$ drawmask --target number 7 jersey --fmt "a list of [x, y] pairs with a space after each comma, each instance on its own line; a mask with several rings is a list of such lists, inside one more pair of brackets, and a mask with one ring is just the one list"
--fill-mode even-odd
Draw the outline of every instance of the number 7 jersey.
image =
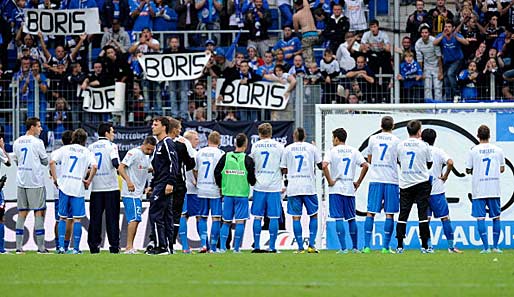
[[252, 145], [250, 156], [255, 162], [256, 183], [253, 190], [264, 192], [280, 192], [282, 189], [282, 175], [280, 165], [284, 148], [283, 144], [271, 139], [262, 139]]
[[472, 148], [467, 158], [466, 168], [473, 170], [472, 175], [472, 199], [489, 198], [497, 198], [501, 196], [500, 181], [501, 167], [505, 165], [505, 160], [503, 150], [495, 145], [488, 143], [482, 143]]
[[287, 168], [288, 172], [287, 175], [288, 181], [287, 192], [287, 196], [312, 195], [317, 194], [316, 189], [316, 175], [315, 173], [316, 165], [322, 161], [320, 151], [313, 145], [306, 142], [296, 142], [289, 145], [284, 149], [284, 153], [281, 162], [281, 168]]
[[215, 182], [214, 171], [217, 164], [220, 159], [224, 154], [222, 150], [216, 147], [204, 147], [198, 151], [196, 157], [196, 161], [195, 170], [198, 171], [197, 182], [197, 186], [198, 192], [197, 196], [201, 198], [221, 198], [220, 190]]
[[368, 174], [369, 182], [374, 182], [392, 184], [398, 184], [397, 146], [400, 141], [399, 138], [391, 133], [382, 132], [378, 134], [374, 135], [369, 138], [368, 146], [366, 155], [372, 155], [369, 172]]

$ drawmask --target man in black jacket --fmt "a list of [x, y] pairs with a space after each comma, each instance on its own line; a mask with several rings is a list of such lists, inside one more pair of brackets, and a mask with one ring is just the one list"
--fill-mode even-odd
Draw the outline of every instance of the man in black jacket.
[[348, 18], [344, 16], [341, 4], [333, 4], [333, 13], [331, 17], [326, 20], [326, 27], [323, 33], [325, 39], [329, 41], [329, 46], [333, 53], [336, 53], [339, 45], [345, 41], [344, 38], [345, 34], [349, 31], [350, 25]]

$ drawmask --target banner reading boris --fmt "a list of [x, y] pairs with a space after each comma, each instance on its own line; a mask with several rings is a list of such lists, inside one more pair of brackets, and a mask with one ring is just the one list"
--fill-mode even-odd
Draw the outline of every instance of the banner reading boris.
[[125, 90], [126, 86], [125, 83], [118, 82], [114, 85], [100, 88], [87, 87], [89, 88], [82, 90], [79, 85], [77, 93], [78, 98], [83, 98], [83, 110], [90, 112], [100, 113], [115, 112], [120, 112], [124, 111], [125, 95]]
[[168, 81], [191, 80], [197, 79], [203, 74], [203, 70], [210, 58], [210, 54], [203, 52], [198, 52], [196, 53], [166, 54], [158, 55], [144, 55], [138, 59], [141, 66], [146, 75], [146, 79], [153, 81]]
[[217, 102], [218, 107], [219, 106], [244, 107], [261, 109], [282, 110], [286, 108], [290, 94], [287, 93], [287, 89], [289, 88], [289, 84], [274, 83], [261, 81], [246, 84], [242, 84], [240, 80], [236, 80], [226, 83], [225, 84], [225, 79], [218, 79], [216, 87], [216, 99], [221, 96], [222, 100]]
[[86, 9], [52, 10], [42, 9], [24, 9], [24, 27], [23, 29], [25, 33], [36, 35], [40, 32], [47, 35], [80, 35], [84, 33], [91, 34], [95, 34], [102, 33], [100, 26], [98, 8], [88, 8]]

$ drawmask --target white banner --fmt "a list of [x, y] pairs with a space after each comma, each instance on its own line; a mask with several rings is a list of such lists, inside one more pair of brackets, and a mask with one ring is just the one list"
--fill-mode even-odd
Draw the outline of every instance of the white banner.
[[79, 86], [77, 91], [78, 97], [83, 99], [83, 110], [90, 112], [100, 113], [113, 112], [120, 112], [124, 111], [125, 97], [125, 90], [126, 86], [125, 83], [116, 82], [116, 84], [111, 86], [99, 88], [94, 88], [90, 87], [83, 91]]
[[235, 80], [226, 85], [226, 89], [222, 90], [225, 79], [218, 79], [216, 86], [216, 99], [221, 95], [223, 99], [217, 102], [218, 106], [244, 107], [261, 109], [284, 110], [288, 102], [289, 96], [286, 96], [286, 92], [289, 87], [289, 84], [284, 84], [268, 82], [256, 82], [248, 84], [240, 84], [240, 80]]
[[36, 35], [40, 32], [50, 35], [80, 35], [84, 33], [91, 34], [95, 34], [102, 33], [100, 25], [98, 8], [90, 8], [86, 9], [54, 10], [28, 9], [24, 9], [24, 32], [27, 33]]
[[141, 66], [146, 75], [146, 79], [153, 81], [169, 81], [192, 80], [199, 78], [203, 74], [203, 70], [210, 58], [210, 54], [203, 52], [198, 52], [196, 53], [164, 54], [162, 55], [144, 55], [138, 59]]

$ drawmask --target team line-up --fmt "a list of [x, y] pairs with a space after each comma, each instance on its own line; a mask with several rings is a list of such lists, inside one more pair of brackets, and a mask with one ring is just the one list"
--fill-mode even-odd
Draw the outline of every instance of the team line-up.
[[[408, 139], [401, 140], [393, 134], [394, 122], [392, 117], [386, 116], [381, 119], [382, 132], [370, 137], [365, 159], [361, 152], [346, 144], [347, 133], [343, 127], [332, 131], [333, 147], [325, 152], [324, 159], [314, 144], [307, 143], [304, 128], [297, 128], [293, 133], [294, 143], [286, 146], [272, 139], [272, 125], [266, 122], [258, 127], [259, 138], [247, 155], [248, 138], [242, 132], [235, 137], [235, 150], [226, 153], [220, 149], [220, 134], [214, 131], [209, 134], [207, 147], [196, 150], [199, 140], [197, 132], [188, 130], [181, 136], [181, 123], [173, 118], [155, 117], [152, 127], [152, 136], [147, 136], [142, 145], [129, 151], [121, 162], [114, 139], [114, 127], [106, 122], [98, 127], [99, 140], [86, 148], [87, 133], [82, 129], [63, 133], [63, 146], [47, 156], [43, 142], [38, 137], [42, 129], [38, 118], [29, 118], [26, 122], [27, 133], [13, 142], [14, 161], [17, 165], [17, 186], [16, 254], [23, 254], [24, 222], [30, 210], [35, 212], [35, 231], [38, 253], [49, 253], [44, 244], [44, 217], [46, 209], [44, 179], [48, 177], [48, 164], [56, 189], [56, 238], [57, 254], [79, 254], [82, 231], [81, 219], [85, 216], [85, 192], [90, 187], [90, 222], [87, 241], [91, 253], [100, 253], [102, 218], [104, 211], [110, 253], [120, 253], [119, 215], [121, 194], [128, 222], [126, 254], [138, 254], [133, 244], [142, 211], [141, 197], [146, 194], [150, 201], [149, 220], [151, 226], [150, 243], [144, 252], [153, 255], [173, 254], [173, 245], [179, 235], [184, 253], [192, 253], [187, 241], [187, 218], [196, 217], [201, 244], [200, 253], [224, 253], [233, 221], [235, 221], [233, 252], [240, 252], [246, 220], [253, 214], [254, 253], [277, 252], [276, 243], [282, 209], [281, 200], [284, 193], [287, 197], [287, 212], [293, 218], [293, 232], [298, 249], [295, 253], [318, 253], [315, 244], [318, 227], [318, 201], [316, 187], [316, 170], [322, 170], [329, 187], [329, 216], [335, 220], [340, 253], [369, 253], [375, 215], [383, 210], [386, 215], [382, 253], [402, 253], [407, 221], [413, 204], [417, 204], [422, 253], [432, 253], [429, 225], [431, 217], [440, 218], [450, 253], [462, 253], [453, 243], [453, 231], [445, 194], [445, 183], [453, 167], [453, 161], [447, 153], [435, 146], [436, 131], [430, 128], [422, 129], [421, 121], [413, 120], [407, 124]], [[476, 133], [480, 143], [472, 148], [467, 156], [466, 173], [472, 175], [472, 216], [476, 218], [478, 231], [483, 244], [481, 253], [502, 252], [498, 247], [500, 232], [500, 175], [505, 169], [505, 159], [502, 149], [490, 143], [490, 129], [482, 124]], [[367, 214], [364, 225], [364, 249], [358, 249], [355, 194], [366, 175], [369, 181]], [[259, 243], [264, 216], [269, 217], [269, 249], [263, 251]], [[309, 217], [309, 237], [307, 249], [303, 245], [301, 218], [304, 206]], [[5, 253], [3, 215], [5, 206], [3, 193], [0, 197], [0, 253]], [[493, 248], [489, 248], [485, 220], [488, 213], [493, 222]], [[10, 167], [11, 161], [0, 138], [0, 161]], [[394, 228], [394, 214], [399, 213], [396, 228], [397, 248], [389, 246]], [[346, 247], [346, 219], [352, 246]], [[248, 197], [253, 186], [253, 202], [250, 210]], [[207, 223], [210, 215], [212, 222], [209, 235]], [[123, 178], [119, 193], [118, 174]], [[72, 238], [73, 248], [68, 249]]]

